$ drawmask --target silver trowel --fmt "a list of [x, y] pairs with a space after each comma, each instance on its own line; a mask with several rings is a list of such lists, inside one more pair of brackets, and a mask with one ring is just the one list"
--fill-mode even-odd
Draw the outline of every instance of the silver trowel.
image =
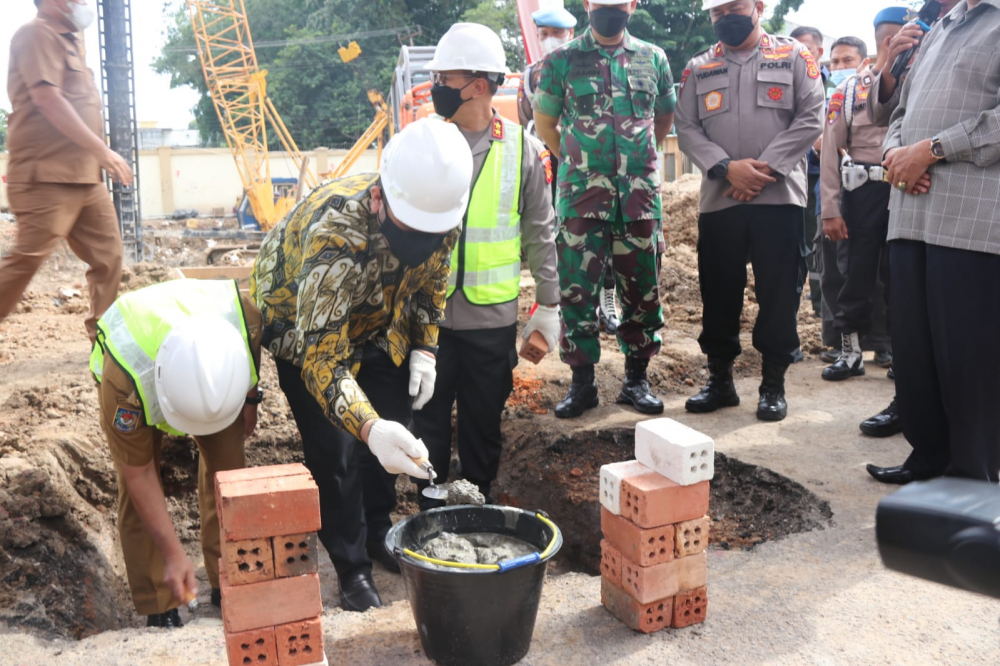
[[426, 459], [420, 463], [421, 469], [428, 473], [430, 485], [422, 490], [422, 495], [430, 499], [439, 500], [446, 500], [448, 496], [448, 488], [436, 485], [434, 481], [437, 475], [430, 461]]

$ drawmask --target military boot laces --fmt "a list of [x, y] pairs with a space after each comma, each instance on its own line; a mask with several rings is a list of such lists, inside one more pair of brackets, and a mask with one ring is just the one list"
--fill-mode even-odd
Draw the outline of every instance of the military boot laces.
[[645, 414], [661, 414], [664, 408], [663, 403], [652, 391], [649, 385], [647, 375], [648, 359], [642, 359], [626, 357], [626, 378], [616, 404], [630, 404], [639, 412]]
[[773, 422], [783, 420], [787, 415], [787, 404], [785, 398], [784, 380], [787, 366], [779, 365], [772, 362], [764, 361], [763, 365], [762, 380], [759, 390], [759, 400], [757, 414], [758, 420]]
[[829, 381], [842, 381], [857, 376], [861, 376], [865, 374], [862, 351], [860, 345], [859, 334], [855, 332], [842, 334], [842, 347], [840, 355], [836, 362], [824, 369], [822, 379]]
[[555, 414], [556, 418], [575, 418], [580, 416], [587, 410], [597, 407], [599, 403], [599, 398], [593, 365], [573, 367], [573, 381], [565, 398], [556, 405]]
[[600, 311], [602, 319], [605, 320], [605, 329], [607, 333], [612, 334], [616, 333], [620, 325], [620, 321], [617, 310], [616, 301], [616, 293], [615, 288], [603, 288], [602, 293]]
[[731, 361], [724, 361], [710, 358], [708, 363], [710, 375], [706, 386], [697, 394], [686, 401], [685, 407], [688, 412], [695, 413], [707, 413], [715, 411], [720, 408], [739, 406], [740, 400], [733, 379], [733, 365]]

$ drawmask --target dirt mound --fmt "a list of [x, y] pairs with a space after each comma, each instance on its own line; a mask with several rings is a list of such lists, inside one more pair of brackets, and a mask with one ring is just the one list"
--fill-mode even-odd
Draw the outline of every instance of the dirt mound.
[[120, 293], [133, 291], [162, 282], [182, 277], [173, 267], [153, 262], [142, 262], [123, 267], [120, 289]]
[[[572, 565], [596, 575], [599, 571], [601, 533], [599, 490], [600, 467], [605, 464], [633, 459], [634, 429], [600, 429], [570, 437], [559, 433], [523, 429], [517, 434], [508, 433], [509, 446], [494, 491], [502, 502], [529, 509], [543, 507], [562, 530], [565, 542], [561, 556]], [[831, 523], [832, 512], [828, 504], [799, 484], [772, 471], [716, 454], [714, 479], [712, 483], [710, 513], [713, 523], [710, 539], [711, 547], [750, 549], [763, 542], [814, 529], [821, 529]]]

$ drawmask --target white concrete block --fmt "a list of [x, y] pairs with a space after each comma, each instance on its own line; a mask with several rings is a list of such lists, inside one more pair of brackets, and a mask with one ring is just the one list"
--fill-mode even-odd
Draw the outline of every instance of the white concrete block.
[[602, 466], [600, 472], [600, 499], [602, 506], [615, 515], [621, 515], [620, 502], [620, 494], [622, 481], [628, 478], [654, 472], [649, 468], [636, 460], [615, 463]]
[[711, 480], [714, 475], [714, 441], [708, 436], [669, 418], [661, 418], [638, 423], [636, 427], [635, 446], [636, 459], [659, 474], [682, 486], [693, 485], [702, 481]]

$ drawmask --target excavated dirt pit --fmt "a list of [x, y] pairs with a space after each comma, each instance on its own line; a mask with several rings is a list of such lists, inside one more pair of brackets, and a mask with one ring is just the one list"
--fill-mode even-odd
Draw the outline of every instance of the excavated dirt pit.
[[[600, 526], [599, 477], [601, 465], [632, 459], [634, 447], [634, 429], [599, 430], [571, 437], [554, 433], [523, 433], [511, 442], [495, 490], [501, 502], [529, 509], [544, 509], [561, 528], [566, 542], [559, 558], [564, 566], [597, 575], [599, 571], [601, 531]], [[728, 550], [733, 548], [750, 549], [761, 543], [832, 525], [831, 506], [801, 485], [772, 471], [716, 453], [709, 514], [713, 521], [710, 536], [710, 547]]]

